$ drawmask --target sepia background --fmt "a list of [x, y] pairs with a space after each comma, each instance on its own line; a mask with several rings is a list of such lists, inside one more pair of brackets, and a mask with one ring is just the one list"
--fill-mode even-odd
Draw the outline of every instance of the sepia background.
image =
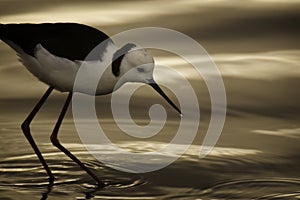
[[[49, 137], [66, 95], [59, 92], [54, 92], [33, 123], [32, 132], [57, 178], [57, 183], [51, 188], [47, 187], [47, 177], [20, 129], [20, 125], [47, 87], [30, 74], [19, 62], [14, 52], [1, 41], [0, 51], [0, 199], [86, 199], [212, 199], [237, 199], [254, 198], [277, 199], [287, 198], [300, 199], [300, 126], [299, 122], [300, 100], [300, 25], [300, 0], [247, 0], [243, 1], [229, 0], [186, 0], [164, 1], [153, 0], [139, 1], [96, 1], [92, 0], [82, 1], [0, 0], [0, 23], [77, 22], [95, 27], [111, 36], [128, 29], [148, 26], [169, 28], [184, 33], [199, 42], [207, 51], [219, 69], [225, 85], [227, 100], [227, 116], [222, 134], [216, 146], [209, 156], [203, 159], [198, 159], [198, 151], [209, 124], [210, 110], [210, 98], [204, 81], [193, 72], [192, 66], [177, 56], [167, 52], [152, 50], [156, 63], [169, 66], [179, 71], [190, 81], [198, 97], [201, 113], [201, 119], [198, 134], [190, 148], [182, 157], [168, 167], [151, 173], [133, 174], [116, 171], [104, 166], [90, 155], [83, 147], [74, 127], [71, 108], [60, 131], [60, 140], [77, 156], [112, 186], [104, 189], [93, 189], [92, 180], [71, 161], [50, 144]], [[144, 140], [133, 138], [125, 134], [117, 127], [112, 118], [109, 104], [111, 95], [97, 97], [96, 103], [99, 120], [111, 140], [122, 148], [135, 152], [154, 151], [168, 143], [176, 133], [181, 118], [150, 87], [142, 86], [132, 98], [130, 109], [132, 115], [137, 124], [145, 124], [149, 123], [148, 108], [155, 103], [163, 104], [168, 112], [168, 122], [158, 135]], [[170, 82], [176, 85], [176, 78], [155, 71], [154, 76], [158, 83]], [[120, 95], [126, 95], [127, 84], [119, 90]], [[112, 152], [105, 152], [105, 147], [99, 147], [107, 157]], [[165, 88], [167, 93], [176, 101], [174, 96]], [[118, 165], [118, 161], [112, 161], [112, 165]]]

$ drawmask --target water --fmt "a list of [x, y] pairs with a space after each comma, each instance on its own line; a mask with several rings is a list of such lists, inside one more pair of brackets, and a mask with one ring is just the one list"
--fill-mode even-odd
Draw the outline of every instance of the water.
[[[97, 187], [92, 179], [67, 157], [52, 146], [49, 140], [49, 131], [53, 125], [54, 121], [46, 112], [42, 111], [42, 113], [32, 126], [32, 132], [56, 178], [54, 185], [49, 186], [47, 182], [47, 175], [23, 135], [17, 122], [22, 122], [21, 114], [17, 112], [8, 112], [6, 120], [2, 117], [0, 133], [1, 140], [0, 185], [0, 193], [1, 199], [246, 199], [300, 199], [300, 172], [298, 148], [299, 148], [300, 133], [299, 129], [282, 129], [287, 135], [279, 135], [280, 127], [293, 127], [295, 122], [276, 118], [248, 115], [241, 117], [229, 117], [222, 136], [217, 145], [208, 157], [202, 159], [198, 159], [199, 144], [202, 139], [198, 137], [185, 154], [175, 162], [165, 168], [154, 172], [137, 174], [122, 172], [103, 165], [102, 163], [93, 158], [83, 146], [74, 128], [74, 124], [69, 114], [60, 131], [60, 139], [64, 145], [100, 177], [108, 186], [101, 189]], [[164, 139], [155, 138], [145, 141], [120, 140], [116, 142], [120, 147], [134, 152], [153, 151], [165, 145]], [[107, 134], [114, 140], [117, 131], [111, 120], [104, 120], [103, 126], [111, 131]], [[114, 152], [107, 151], [106, 144], [97, 146], [97, 152], [102, 152], [106, 158]], [[263, 134], [262, 127], [268, 127], [272, 130], [278, 130], [277, 135]], [[168, 123], [167, 131], [161, 133], [167, 135], [178, 126], [174, 123]], [[111, 165], [118, 165], [118, 161], [111, 160]], [[50, 103], [52, 108], [56, 107]]]
[[[94, 181], [73, 162], [50, 143], [49, 137], [66, 95], [54, 92], [32, 124], [32, 133], [56, 178], [54, 185], [48, 186], [46, 173], [22, 133], [20, 125], [47, 87], [38, 81], [18, 62], [14, 52], [1, 41], [0, 46], [0, 200], [65, 199], [203, 199], [300, 199], [300, 127], [299, 123], [300, 99], [299, 91], [300, 83], [299, 19], [299, 0], [284, 1], [272, 0], [243, 1], [227, 0], [210, 1], [178, 0], [173, 2], [152, 0], [144, 1], [100, 1], [88, 0], [84, 1], [46, 0], [37, 2], [36, 0], [14, 1], [0, 0], [0, 23], [9, 23], [76, 22], [93, 26], [111, 35], [133, 28], [146, 26], [170, 28], [186, 34], [203, 45], [219, 69], [225, 84], [228, 107], [225, 127], [219, 140], [212, 152], [203, 159], [199, 159], [198, 154], [209, 123], [210, 111], [210, 98], [205, 84], [192, 67], [179, 57], [170, 53], [152, 50], [156, 63], [172, 67], [185, 76], [193, 87], [198, 98], [201, 111], [200, 127], [197, 135], [189, 150], [173, 163], [164, 168], [153, 172], [136, 174], [116, 170], [111, 167], [129, 168], [120, 164], [129, 155], [124, 155], [118, 160], [111, 158], [116, 154], [108, 149], [109, 143], [93, 146], [94, 150], [105, 159], [110, 159], [110, 168], [97, 160], [84, 148], [75, 128], [72, 116], [69, 112], [60, 130], [59, 137], [61, 142], [104, 181], [108, 186], [101, 189], [96, 187]], [[169, 143], [174, 136], [181, 118], [150, 89], [144, 86], [132, 100], [131, 113], [136, 122], [140, 125], [148, 123], [148, 107], [155, 103], [163, 104], [168, 110], [168, 120], [161, 132], [157, 135], [144, 140], [130, 137], [122, 132], [113, 122], [110, 109], [110, 96], [97, 97], [97, 115], [109, 139], [121, 148], [133, 152], [152, 152]], [[160, 83], [168, 83], [177, 84], [176, 79], [168, 74], [161, 74], [154, 70], [154, 78]], [[191, 56], [194, 61], [203, 63], [203, 58]], [[122, 88], [119, 92], [126, 94], [126, 88]], [[178, 85], [178, 90], [185, 89]], [[183, 144], [174, 144], [178, 147]]]

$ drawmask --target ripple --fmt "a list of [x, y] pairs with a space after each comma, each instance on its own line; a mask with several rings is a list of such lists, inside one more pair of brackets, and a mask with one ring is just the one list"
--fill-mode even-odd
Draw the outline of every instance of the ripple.
[[[70, 143], [64, 145], [89, 168], [95, 172], [97, 176], [108, 185], [104, 188], [98, 188], [91, 177], [78, 167], [75, 163], [62, 153], [53, 148], [50, 148], [51, 144], [42, 144], [44, 152], [43, 154], [54, 174], [56, 178], [54, 185], [49, 187], [47, 174], [34, 153], [15, 154], [5, 158], [0, 163], [0, 193], [8, 196], [13, 196], [20, 200], [24, 195], [29, 197], [33, 196], [40, 197], [55, 196], [55, 199], [251, 199], [278, 199], [287, 198], [300, 199], [300, 179], [284, 178], [260, 178], [266, 175], [261, 171], [266, 164], [271, 164], [275, 162], [274, 157], [268, 158], [262, 158], [263, 152], [253, 149], [216, 147], [210, 155], [204, 159], [198, 159], [198, 154], [199, 146], [192, 145], [190, 149], [186, 153], [178, 162], [164, 170], [151, 174], [131, 174], [109, 168], [92, 158], [89, 152], [85, 151], [80, 144]], [[153, 151], [164, 144], [158, 143], [150, 144], [135, 142], [137, 143], [122, 143], [119, 147], [136, 152]], [[107, 157], [114, 153], [108, 149], [106, 145], [96, 145], [95, 151]], [[251, 175], [251, 179], [243, 179], [229, 180], [212, 185], [218, 181], [239, 177], [243, 178]], [[110, 164], [125, 167], [120, 164], [120, 160], [112, 160]], [[199, 178], [204, 178], [209, 177], [206, 181], [198, 183]], [[174, 156], [173, 151], [167, 156]], [[278, 159], [275, 164], [279, 164]], [[156, 173], [161, 173], [158, 177]], [[235, 171], [230, 170], [234, 167]]]
[[[48, 177], [44, 169], [35, 154], [26, 154], [22, 155], [14, 156], [7, 158], [0, 162], [0, 177], [1, 181], [0, 186], [0, 190], [10, 190], [14, 189], [23, 190], [39, 190], [48, 186], [49, 186]], [[54, 174], [55, 178], [53, 186], [68, 185], [70, 184], [83, 189], [93, 189], [97, 188], [92, 179], [69, 158], [58, 152], [48, 152], [43, 154], [49, 166]], [[147, 183], [140, 175], [128, 175], [127, 173], [119, 172], [103, 166], [100, 162], [94, 161], [89, 161], [87, 152], [70, 150], [81, 160], [86, 164], [86, 166], [93, 170], [99, 178], [100, 178], [106, 183], [109, 190], [124, 189], [132, 188]], [[75, 188], [71, 187], [68, 192], [72, 192]], [[65, 188], [63, 192], [67, 192]]]
[[251, 179], [237, 180], [233, 180], [217, 184], [211, 187], [207, 188], [203, 190], [201, 196], [204, 197], [223, 199], [231, 199], [235, 198], [248, 199], [273, 199], [292, 198], [300, 199], [300, 179], [288, 178], [275, 178], [271, 178]]

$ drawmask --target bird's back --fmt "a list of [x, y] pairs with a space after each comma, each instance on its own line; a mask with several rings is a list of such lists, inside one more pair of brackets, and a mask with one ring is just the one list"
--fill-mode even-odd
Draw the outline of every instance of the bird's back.
[[[86, 57], [93, 49], [95, 47], [104, 41], [108, 42], [112, 42], [106, 34], [96, 29], [89, 26], [80, 24], [72, 23], [45, 23], [41, 24], [0, 24], [0, 39], [10, 45], [12, 43], [17, 46], [21, 48], [24, 52], [32, 56], [34, 56], [35, 49], [38, 44], [40, 44], [52, 54], [57, 56], [66, 58], [70, 60], [82, 60], [86, 59]], [[88, 60], [92, 60], [101, 59], [101, 55], [97, 54], [98, 57], [89, 57]]]

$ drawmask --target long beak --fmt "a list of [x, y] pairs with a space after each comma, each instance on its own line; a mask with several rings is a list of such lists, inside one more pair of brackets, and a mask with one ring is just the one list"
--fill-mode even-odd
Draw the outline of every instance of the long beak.
[[152, 79], [151, 82], [149, 84], [152, 88], [158, 92], [170, 105], [182, 116], [182, 114], [180, 110], [168, 97], [159, 86], [160, 85], [156, 84]]

